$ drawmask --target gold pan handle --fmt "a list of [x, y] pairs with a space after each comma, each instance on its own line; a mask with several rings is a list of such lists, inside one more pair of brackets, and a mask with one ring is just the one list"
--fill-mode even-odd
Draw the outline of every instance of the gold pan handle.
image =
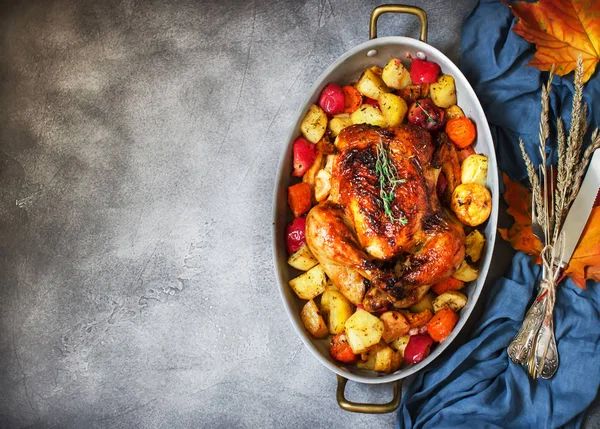
[[398, 408], [401, 398], [401, 386], [402, 380], [393, 381], [393, 398], [389, 403], [379, 404], [372, 404], [351, 402], [345, 398], [345, 387], [348, 380], [340, 375], [337, 375], [338, 383], [336, 398], [341, 408], [347, 411], [353, 412], [375, 414], [387, 413], [392, 412]]
[[387, 13], [406, 13], [415, 15], [420, 19], [421, 27], [420, 40], [425, 43], [427, 43], [427, 36], [428, 24], [426, 12], [422, 9], [418, 7], [403, 5], [387, 4], [389, 5], [382, 5], [377, 7], [372, 11], [370, 19], [370, 34], [369, 38], [373, 39], [377, 37], [377, 21], [380, 15]]

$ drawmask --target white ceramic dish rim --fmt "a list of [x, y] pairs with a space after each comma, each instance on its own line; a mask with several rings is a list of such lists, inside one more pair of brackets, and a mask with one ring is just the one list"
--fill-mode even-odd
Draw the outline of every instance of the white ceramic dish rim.
[[[454, 63], [438, 50], [430, 45], [415, 39], [401, 36], [388, 36], [366, 41], [346, 52], [324, 71], [310, 90], [306, 99], [297, 112], [295, 125], [291, 128], [288, 136], [286, 149], [281, 156], [274, 195], [273, 250], [276, 263], [276, 275], [285, 309], [292, 324], [304, 344], [321, 363], [336, 374], [356, 382], [374, 384], [393, 382], [407, 377], [421, 370], [438, 357], [452, 342], [462, 329], [473, 310], [482, 290], [492, 258], [497, 224], [499, 195], [498, 182], [499, 178], [492, 137], [484, 112], [474, 91], [463, 74]], [[459, 89], [459, 105], [463, 105], [460, 100], [469, 99], [475, 109], [465, 114], [474, 120], [477, 125], [478, 135], [476, 145], [477, 152], [486, 154], [489, 159], [488, 179], [487, 186], [492, 195], [493, 210], [485, 228], [487, 241], [484, 250], [483, 262], [479, 265], [480, 273], [475, 285], [469, 284], [469, 303], [461, 311], [459, 320], [451, 335], [441, 344], [436, 347], [428, 357], [421, 362], [399, 370], [391, 374], [381, 375], [371, 371], [352, 370], [337, 364], [318, 350], [304, 328], [299, 318], [299, 312], [294, 309], [290, 300], [288, 280], [291, 276], [286, 276], [283, 266], [287, 266], [287, 254], [285, 250], [281, 219], [282, 211], [281, 205], [285, 203], [284, 194], [290, 181], [291, 157], [291, 144], [299, 134], [299, 125], [310, 105], [316, 102], [322, 88], [331, 81], [330, 76], [346, 63], [354, 59], [363, 58], [356, 62], [364, 62], [367, 54], [391, 46], [397, 46], [399, 57], [408, 51], [425, 53], [429, 59], [440, 64], [443, 72], [453, 76]], [[367, 60], [374, 64], [383, 62], [376, 54]]]

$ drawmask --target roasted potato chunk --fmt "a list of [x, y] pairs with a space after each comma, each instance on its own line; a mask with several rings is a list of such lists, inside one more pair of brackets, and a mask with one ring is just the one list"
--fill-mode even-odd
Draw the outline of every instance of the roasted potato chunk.
[[491, 214], [492, 206], [492, 198], [489, 190], [480, 184], [474, 183], [463, 183], [455, 188], [451, 200], [451, 208], [460, 222], [470, 226], [478, 226], [487, 220]]
[[474, 230], [466, 236], [466, 255], [470, 258], [472, 262], [476, 262], [480, 259], [485, 243], [485, 237], [478, 230]]
[[446, 120], [448, 121], [455, 118], [460, 117], [464, 117], [465, 115], [462, 109], [457, 105], [453, 105], [446, 109]]
[[306, 329], [313, 337], [318, 338], [322, 338], [327, 337], [329, 333], [326, 325], [323, 318], [319, 312], [318, 308], [314, 301], [311, 298], [304, 306], [301, 312], [300, 316], [303, 323]]
[[300, 130], [303, 136], [310, 142], [316, 144], [323, 136], [326, 130], [328, 121], [327, 118], [327, 114], [318, 106], [313, 104], [310, 107], [300, 125]]
[[365, 359], [357, 362], [357, 367], [361, 369], [366, 369], [381, 372], [392, 372], [400, 368], [402, 362], [401, 355], [389, 346], [384, 344], [378, 344], [370, 349], [365, 353], [363, 355]]
[[351, 118], [353, 124], [360, 124], [364, 123], [376, 126], [383, 127], [387, 126], [387, 121], [380, 110], [372, 106], [367, 104], [363, 104], [359, 109], [352, 113]]
[[329, 195], [331, 188], [331, 174], [324, 169], [320, 169], [315, 178], [315, 182], [314, 193], [316, 201], [319, 202], [324, 201]]
[[395, 340], [391, 343], [390, 344], [391, 347], [399, 353], [403, 360], [404, 355], [404, 352], [408, 343], [410, 339], [410, 335], [403, 335]]
[[342, 294], [338, 291], [333, 289], [328, 289], [323, 293], [322, 300], [322, 304], [321, 308], [323, 309], [323, 300], [326, 303], [328, 328], [330, 333], [334, 335], [344, 331], [346, 321], [354, 313], [354, 308], [351, 302]]
[[400, 336], [405, 335], [410, 329], [410, 325], [407, 320], [405, 316], [400, 313], [396, 311], [387, 311], [380, 316], [380, 320], [384, 323], [384, 331], [382, 337], [385, 342], [389, 343], [394, 340]]
[[411, 84], [411, 80], [410, 73], [403, 65], [400, 59], [396, 58], [391, 58], [388, 62], [384, 68], [382, 74], [382, 79], [386, 85], [390, 88], [397, 89], [402, 89]]
[[345, 329], [347, 340], [355, 354], [366, 352], [372, 346], [379, 343], [384, 331], [384, 323], [378, 318], [365, 310], [359, 309], [345, 322]]
[[327, 280], [323, 267], [319, 264], [297, 277], [288, 282], [299, 298], [307, 300], [312, 299], [324, 292]]
[[468, 262], [464, 260], [452, 276], [453, 277], [458, 280], [460, 280], [466, 283], [476, 280], [478, 276], [478, 270], [467, 263]]
[[487, 181], [488, 161], [488, 157], [480, 154], [474, 154], [469, 156], [462, 162], [461, 169], [461, 183], [476, 183], [485, 187]]
[[404, 121], [408, 108], [407, 103], [397, 95], [389, 93], [382, 93], [380, 96], [378, 101], [383, 115], [386, 121], [388, 127], [395, 127], [399, 125]]
[[346, 114], [340, 114], [333, 117], [329, 122], [329, 128], [333, 137], [335, 137], [345, 128], [353, 124], [350, 114], [344, 113]]
[[319, 263], [315, 258], [306, 244], [303, 244], [301, 248], [289, 256], [288, 260], [288, 264], [293, 267], [299, 270], [303, 271], [307, 271]]
[[437, 82], [430, 84], [429, 89], [429, 95], [434, 104], [444, 109], [456, 104], [457, 101], [455, 84], [453, 76], [448, 75], [443, 75], [438, 78]]
[[460, 292], [456, 291], [447, 291], [436, 297], [433, 303], [433, 308], [435, 313], [444, 308], [449, 308], [455, 312], [460, 311], [467, 303], [467, 297]]
[[433, 311], [433, 305], [432, 303], [435, 297], [432, 293], [428, 293], [418, 302], [409, 308], [410, 311], [414, 313], [418, 313], [422, 312], [426, 310]]
[[387, 93], [392, 91], [388, 88], [380, 76], [371, 69], [368, 69], [364, 71], [356, 85], [356, 89], [363, 95], [373, 99], [377, 101], [381, 93]]

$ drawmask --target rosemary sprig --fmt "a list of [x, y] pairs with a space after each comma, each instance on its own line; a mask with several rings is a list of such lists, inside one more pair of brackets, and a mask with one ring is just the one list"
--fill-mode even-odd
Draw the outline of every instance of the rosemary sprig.
[[398, 178], [397, 170], [394, 164], [390, 162], [389, 155], [381, 139], [377, 146], [377, 158], [375, 168], [379, 183], [380, 189], [380, 196], [383, 206], [385, 214], [387, 215], [391, 222], [400, 222], [403, 226], [408, 223], [407, 219], [402, 217], [398, 218], [395, 217], [391, 207], [394, 199], [396, 186], [406, 182], [406, 180]]

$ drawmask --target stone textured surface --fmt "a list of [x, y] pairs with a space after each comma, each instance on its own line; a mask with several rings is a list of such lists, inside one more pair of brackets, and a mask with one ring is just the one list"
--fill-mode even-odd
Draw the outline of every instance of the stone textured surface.
[[[272, 193], [277, 165], [288, 129], [306, 92], [324, 68], [341, 54], [367, 38], [369, 12], [380, 2], [337, 0], [309, 1], [90, 1], [47, 0], [34, 2], [4, 1], [0, 11], [0, 428], [298, 427], [390, 427], [396, 415], [371, 416], [346, 413], [335, 404], [335, 376], [317, 362], [303, 346], [286, 317], [275, 282], [271, 252]], [[457, 61], [461, 21], [475, 1], [448, 2], [432, 0], [422, 4], [430, 16], [429, 42]], [[419, 35], [416, 18], [384, 16], [380, 23], [380, 34]], [[350, 385], [347, 394], [355, 400], [387, 401], [390, 386]], [[497, 273], [508, 259], [499, 259]]]

